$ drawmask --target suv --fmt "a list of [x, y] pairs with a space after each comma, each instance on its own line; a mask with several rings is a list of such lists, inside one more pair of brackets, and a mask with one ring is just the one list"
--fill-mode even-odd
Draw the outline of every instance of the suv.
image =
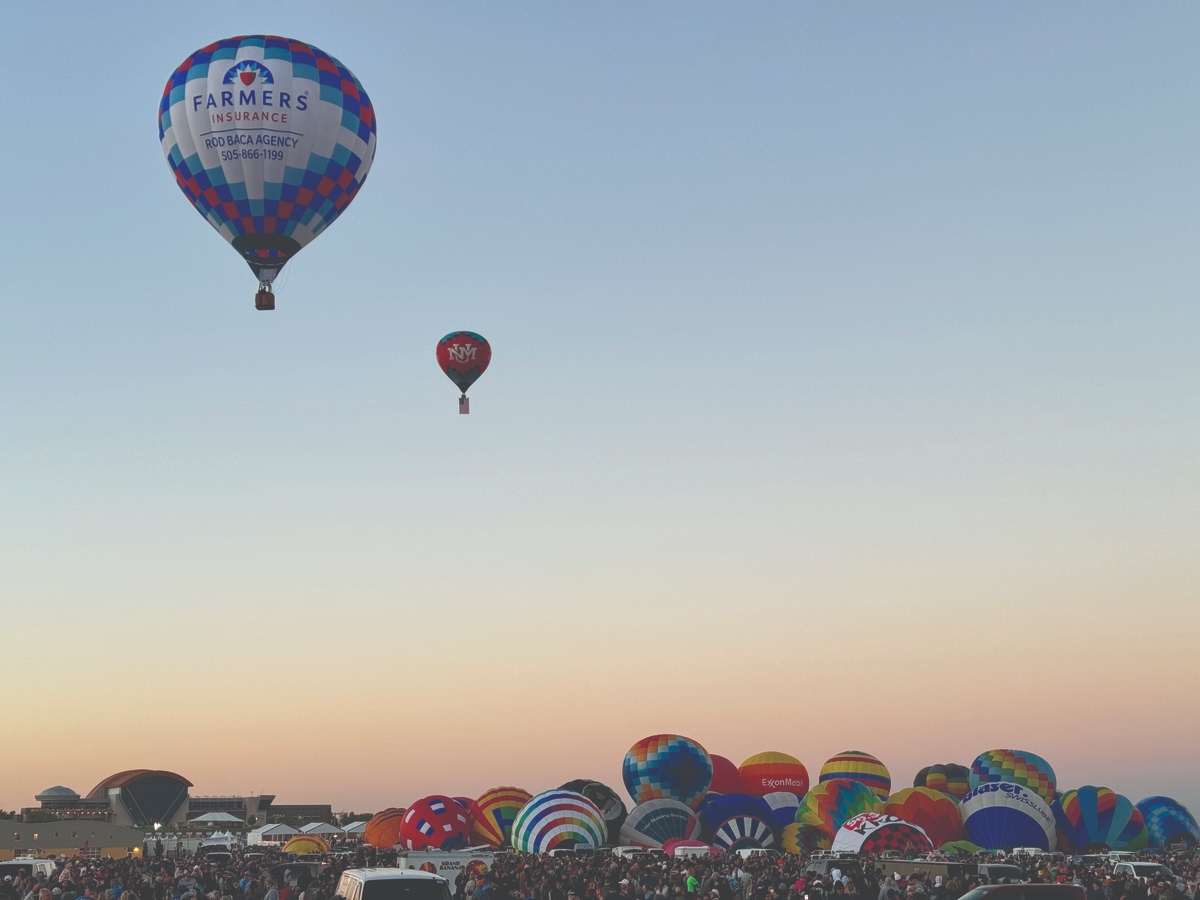
[[448, 882], [444, 877], [421, 871], [391, 868], [363, 868], [345, 870], [339, 880], [336, 893], [337, 900], [452, 900]]

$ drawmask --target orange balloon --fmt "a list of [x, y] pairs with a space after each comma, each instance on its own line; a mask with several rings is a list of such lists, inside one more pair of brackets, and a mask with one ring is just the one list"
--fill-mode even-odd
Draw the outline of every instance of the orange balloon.
[[380, 849], [392, 849], [399, 841], [399, 829], [407, 808], [389, 808], [375, 814], [368, 822], [363, 834], [363, 842]]

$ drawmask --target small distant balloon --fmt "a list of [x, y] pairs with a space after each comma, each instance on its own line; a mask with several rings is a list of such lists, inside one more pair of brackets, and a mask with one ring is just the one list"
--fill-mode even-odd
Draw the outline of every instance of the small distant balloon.
[[488, 367], [491, 357], [490, 343], [484, 337], [476, 333], [467, 331], [459, 331], [448, 334], [439, 341], [436, 350], [436, 356], [439, 366], [461, 391], [459, 402], [459, 413], [468, 414], [470, 410], [466, 392]]

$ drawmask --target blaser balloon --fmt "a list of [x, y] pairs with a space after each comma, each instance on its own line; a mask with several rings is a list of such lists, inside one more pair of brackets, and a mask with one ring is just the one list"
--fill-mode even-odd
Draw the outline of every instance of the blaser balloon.
[[448, 334], [439, 341], [436, 350], [436, 356], [439, 366], [460, 390], [459, 407], [460, 414], [469, 414], [470, 408], [466, 392], [488, 367], [491, 357], [490, 343], [484, 337], [476, 333], [467, 331], [458, 331]]
[[259, 310], [274, 309], [273, 281], [284, 265], [339, 217], [357, 195], [370, 170], [376, 150], [376, 120], [372, 104], [358, 79], [338, 60], [310, 44], [281, 36], [251, 35], [219, 40], [193, 53], [176, 69], [166, 84], [159, 108], [159, 134], [163, 152], [181, 190], [194, 207], [244, 258], [260, 282], [255, 304]]

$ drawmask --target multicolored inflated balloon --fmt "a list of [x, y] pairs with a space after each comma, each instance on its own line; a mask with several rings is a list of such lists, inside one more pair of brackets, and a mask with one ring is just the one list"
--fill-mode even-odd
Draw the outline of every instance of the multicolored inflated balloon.
[[784, 827], [781, 838], [781, 849], [790, 854], [802, 855], [809, 854], [819, 850], [829, 850], [832, 844], [831, 839], [818, 827], [798, 822], [794, 822]]
[[1086, 786], [1064, 792], [1054, 802], [1052, 808], [1056, 824], [1059, 850], [1070, 853], [1089, 853], [1113, 851], [1135, 851], [1146, 847], [1149, 841], [1149, 834], [1141, 811], [1128, 799], [1106, 787]]
[[639, 741], [626, 753], [622, 771], [625, 787], [636, 804], [659, 798], [675, 799], [695, 809], [704, 797], [712, 780], [713, 770], [711, 758], [703, 747], [691, 739], [675, 734], [652, 735]]
[[969, 792], [964, 798], [960, 808], [965, 839], [987, 850], [1021, 847], [1033, 847], [1049, 851], [1056, 848], [1056, 831], [1054, 814], [1040, 795], [1029, 787], [1011, 782], [991, 782], [983, 784]]
[[399, 829], [399, 842], [407, 850], [423, 850], [427, 849], [448, 850], [461, 849], [469, 844], [471, 830], [469, 812], [449, 797], [441, 795], [432, 795], [414, 802], [405, 813]]
[[861, 782], [844, 779], [834, 779], [818, 784], [806, 793], [802, 799], [796, 815], [797, 822], [819, 828], [831, 840], [846, 821], [855, 816], [867, 812], [882, 812], [883, 804], [873, 790]]
[[281, 849], [284, 854], [324, 854], [329, 852], [330, 844], [318, 835], [302, 834], [293, 837], [286, 842]]
[[469, 401], [466, 397], [467, 390], [484, 372], [490, 363], [491, 355], [490, 345], [484, 337], [476, 333], [467, 331], [457, 331], [446, 335], [437, 343], [436, 356], [439, 365], [443, 371], [461, 391], [459, 406], [461, 413], [469, 413]]
[[984, 751], [971, 765], [970, 784], [972, 790], [989, 783], [1012, 783], [1029, 787], [1049, 805], [1054, 802], [1056, 791], [1056, 777], [1053, 769], [1043, 758], [1027, 751], [1002, 749]]
[[889, 851], [923, 853], [933, 849], [928, 837], [920, 827], [884, 813], [864, 813], [849, 819], [838, 831], [832, 843], [832, 851], [877, 856]]
[[714, 794], [724, 794], [743, 793], [738, 767], [727, 758], [713, 754], [710, 758], [713, 765], [713, 777], [708, 792]]
[[520, 788], [507, 786], [490, 789], [472, 803], [472, 843], [485, 845], [497, 848], [510, 842], [512, 826], [518, 812], [533, 797], [530, 793]]
[[1163, 796], [1153, 796], [1144, 799], [1135, 805], [1142, 814], [1149, 833], [1150, 847], [1161, 848], [1178, 844], [1194, 847], [1200, 842], [1200, 827], [1196, 819], [1186, 807], [1171, 798]]
[[952, 763], [948, 764], [937, 764], [921, 769], [914, 778], [913, 787], [925, 787], [948, 794], [957, 800], [961, 800], [970, 789], [970, 769], [965, 766]]
[[512, 829], [512, 844], [517, 851], [532, 853], [546, 853], [556, 849], [568, 849], [580, 847], [598, 849], [605, 845], [606, 837], [605, 825], [601, 812], [592, 801], [581, 794], [569, 791], [551, 790], [534, 796], [518, 813]]
[[403, 808], [387, 808], [375, 814], [368, 822], [363, 833], [364, 842], [379, 849], [390, 849], [399, 843], [399, 829], [407, 809]]
[[890, 774], [882, 762], [872, 755], [862, 751], [853, 750], [841, 752], [830, 759], [822, 766], [819, 777], [820, 782], [841, 778], [862, 782], [872, 789], [880, 799], [886, 800], [889, 795], [891, 783]]
[[673, 840], [698, 840], [701, 834], [701, 821], [690, 807], [676, 800], [659, 798], [636, 805], [626, 818], [620, 832], [620, 840], [622, 845], [662, 850], [666, 842]]
[[271, 284], [282, 267], [344, 212], [365, 182], [376, 151], [375, 111], [361, 84], [344, 65], [318, 48], [294, 39], [269, 35], [249, 35], [220, 40], [193, 53], [176, 69], [163, 90], [158, 117], [161, 146], [177, 183], [189, 201], [248, 263], [259, 280], [258, 309], [274, 309]]
[[600, 809], [605, 821], [608, 845], [615, 845], [619, 837], [628, 812], [620, 795], [612, 788], [598, 781], [587, 779], [576, 779], [560, 786], [560, 790], [571, 791], [582, 794], [593, 802]]
[[885, 813], [920, 827], [928, 837], [934, 848], [962, 838], [962, 822], [957, 802], [947, 794], [927, 787], [915, 787], [901, 790], [889, 797], [884, 809]]
[[788, 791], [800, 796], [806, 793], [809, 787], [809, 775], [803, 763], [794, 757], [780, 752], [770, 751], [757, 754], [744, 761], [738, 768], [739, 776], [743, 791], [747, 794], [759, 796], [778, 791]]

